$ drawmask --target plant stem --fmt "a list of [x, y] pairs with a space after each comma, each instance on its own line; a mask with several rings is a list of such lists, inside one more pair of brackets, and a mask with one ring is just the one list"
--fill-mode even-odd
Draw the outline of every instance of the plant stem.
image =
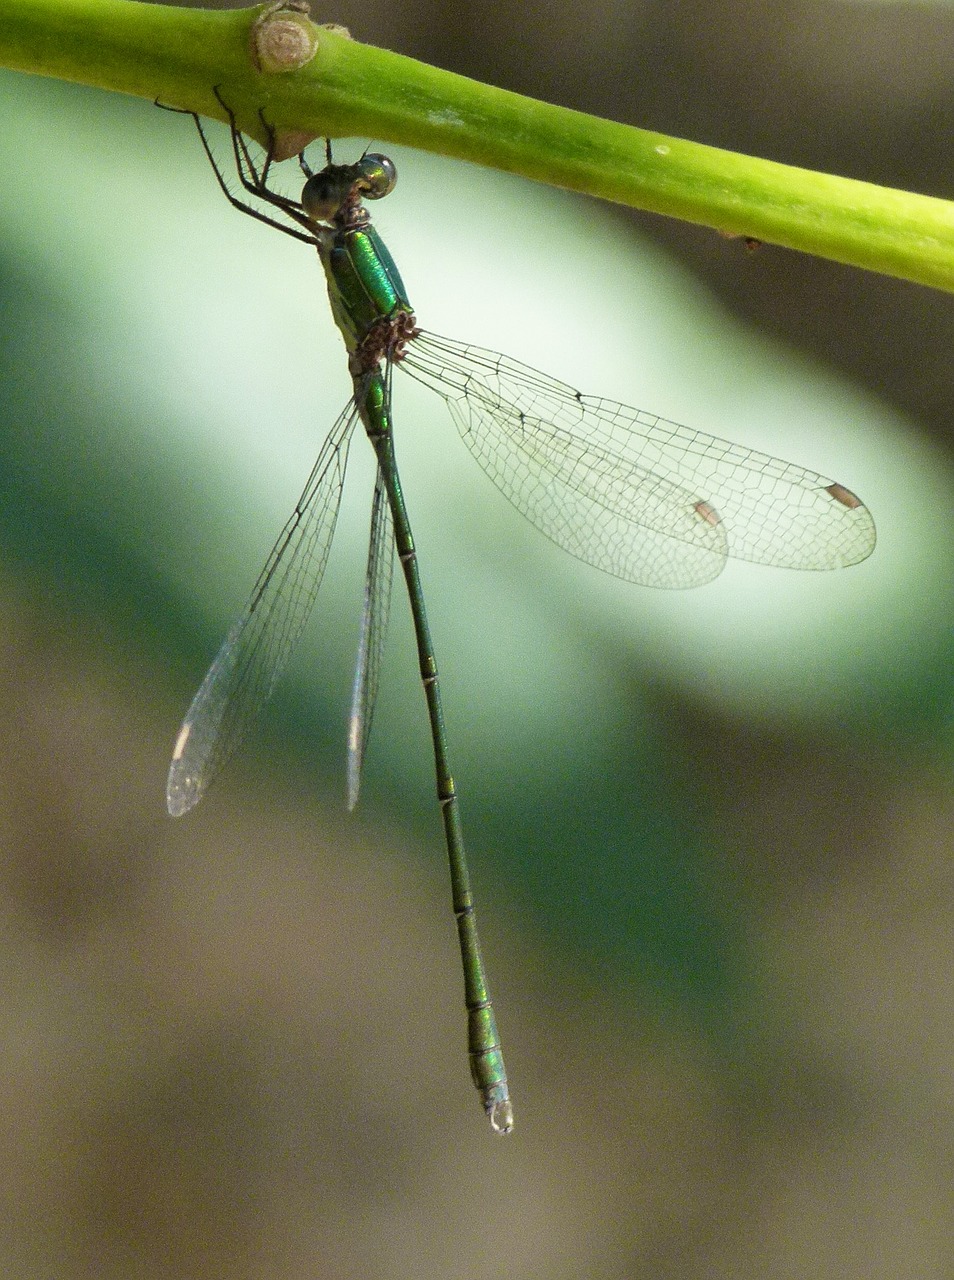
[[250, 33], [265, 6], [236, 10], [199, 10], [125, 0], [0, 0], [0, 65], [154, 99], [221, 119], [224, 115], [211, 90], [217, 85], [248, 133], [261, 139], [260, 107], [279, 132], [293, 138], [355, 136], [397, 142], [517, 173], [529, 178], [947, 290], [954, 291], [954, 203], [784, 165], [657, 134], [523, 97], [354, 41], [338, 31], [314, 27], [315, 57], [293, 72], [260, 72], [250, 56]]

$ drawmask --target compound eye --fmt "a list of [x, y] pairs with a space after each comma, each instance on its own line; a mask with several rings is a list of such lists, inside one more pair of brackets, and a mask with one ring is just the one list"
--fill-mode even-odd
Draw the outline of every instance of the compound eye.
[[368, 199], [379, 199], [389, 194], [394, 188], [397, 179], [396, 168], [393, 161], [384, 155], [372, 153], [364, 155], [355, 167], [358, 171], [363, 195]]
[[341, 173], [330, 172], [326, 169], [309, 177], [302, 191], [301, 204], [309, 218], [318, 222], [331, 222], [340, 210], [350, 191], [351, 183], [342, 179]]

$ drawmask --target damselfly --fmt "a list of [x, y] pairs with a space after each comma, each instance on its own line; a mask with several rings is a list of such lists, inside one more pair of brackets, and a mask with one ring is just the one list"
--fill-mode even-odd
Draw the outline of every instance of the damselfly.
[[822, 570], [860, 562], [874, 549], [875, 531], [869, 511], [849, 489], [809, 470], [603, 398], [584, 396], [565, 384], [497, 353], [424, 332], [418, 325], [397, 269], [363, 202], [384, 197], [395, 187], [395, 166], [385, 155], [366, 154], [354, 165], [333, 164], [328, 143], [324, 168], [313, 173], [303, 154], [298, 158], [306, 178], [300, 201], [269, 188], [273, 144], [257, 163], [225, 102], [236, 168], [243, 190], [274, 213], [235, 197], [218, 167], [198, 117], [199, 135], [225, 196], [240, 210], [316, 248], [325, 272], [332, 312], [347, 349], [353, 395], [330, 431], [296, 507], [275, 544], [242, 615], [233, 625], [187, 713], [174, 749], [167, 790], [169, 811], [180, 816], [194, 805], [240, 742], [274, 688], [314, 604], [331, 545], [353, 429], [361, 421], [377, 458], [363, 608], [347, 745], [349, 807], [357, 798], [375, 703], [388, 614], [395, 545], [406, 582], [428, 712], [464, 975], [471, 1074], [495, 1132], [512, 1128], [512, 1111], [500, 1043], [478, 940], [457, 795], [450, 768], [436, 664], [415, 549], [395, 456], [392, 415], [392, 372], [399, 367], [443, 397], [465, 443], [502, 492], [548, 537], [585, 562], [634, 583], [671, 588], [698, 586], [718, 576], [728, 556], [780, 567]]

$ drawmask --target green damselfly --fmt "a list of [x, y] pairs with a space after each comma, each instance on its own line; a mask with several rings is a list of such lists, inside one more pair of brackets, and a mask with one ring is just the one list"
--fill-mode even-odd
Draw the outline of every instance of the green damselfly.
[[393, 260], [371, 223], [365, 202], [391, 193], [397, 173], [388, 157], [367, 153], [354, 165], [333, 164], [328, 143], [325, 166], [317, 173], [299, 156], [306, 179], [300, 201], [287, 198], [268, 187], [274, 147], [257, 163], [224, 102], [230, 119], [233, 156], [241, 187], [274, 213], [240, 199], [229, 189], [198, 119], [199, 134], [222, 191], [238, 209], [316, 248], [324, 268], [332, 311], [347, 348], [354, 393], [329, 433], [297, 505], [275, 544], [242, 615], [233, 625], [186, 715], [174, 751], [167, 788], [169, 811], [176, 816], [190, 810], [243, 738], [276, 684], [315, 601], [331, 545], [353, 429], [360, 420], [377, 457], [365, 590], [348, 734], [348, 801], [355, 806], [368, 741], [388, 617], [395, 545], [407, 586], [430, 725], [464, 975], [471, 1073], [494, 1131], [509, 1132], [513, 1118], [503, 1059], [479, 945], [456, 791], [451, 775], [437, 671], [414, 544], [395, 457], [392, 424], [392, 372], [402, 369], [444, 398], [464, 442], [504, 494], [549, 538], [588, 564], [635, 583], [671, 588], [698, 586], [718, 576], [729, 556], [776, 566], [820, 570], [858, 563], [874, 548], [875, 530], [869, 511], [851, 491], [814, 472], [605, 399], [591, 397], [502, 355], [425, 332], [419, 327]]

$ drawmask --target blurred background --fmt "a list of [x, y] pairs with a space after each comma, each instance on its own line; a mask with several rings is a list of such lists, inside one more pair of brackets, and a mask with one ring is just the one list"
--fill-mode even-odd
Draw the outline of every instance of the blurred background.
[[[460, 977], [424, 710], [400, 584], [360, 807], [345, 810], [345, 731], [373, 478], [368, 449], [356, 438], [342, 516], [315, 620], [255, 738], [195, 813], [174, 822], [164, 812], [165, 771], [180, 720], [349, 392], [345, 363], [313, 255], [226, 206], [186, 118], [101, 92], [2, 73], [0, 432], [0, 964], [0, 1261], [9, 1277], [906, 1277], [950, 1274], [954, 1140], [951, 823], [954, 650], [951, 302], [946, 295], [765, 246], [754, 254], [711, 233], [395, 147], [400, 185], [376, 216], [426, 327], [502, 350], [578, 385], [816, 468], [864, 496], [880, 537], [871, 560], [841, 573], [799, 575], [733, 564], [708, 588], [670, 595], [609, 580], [556, 550], [507, 505], [467, 453], [441, 403], [405, 380], [398, 388], [399, 455], [421, 557], [485, 947], [515, 1099], [517, 1129], [506, 1142], [491, 1138], [467, 1076]], [[951, 6], [947, 4], [713, 2], [522, 6], [346, 1], [315, 19], [343, 23], [360, 39], [536, 97], [704, 143], [952, 199]]]

